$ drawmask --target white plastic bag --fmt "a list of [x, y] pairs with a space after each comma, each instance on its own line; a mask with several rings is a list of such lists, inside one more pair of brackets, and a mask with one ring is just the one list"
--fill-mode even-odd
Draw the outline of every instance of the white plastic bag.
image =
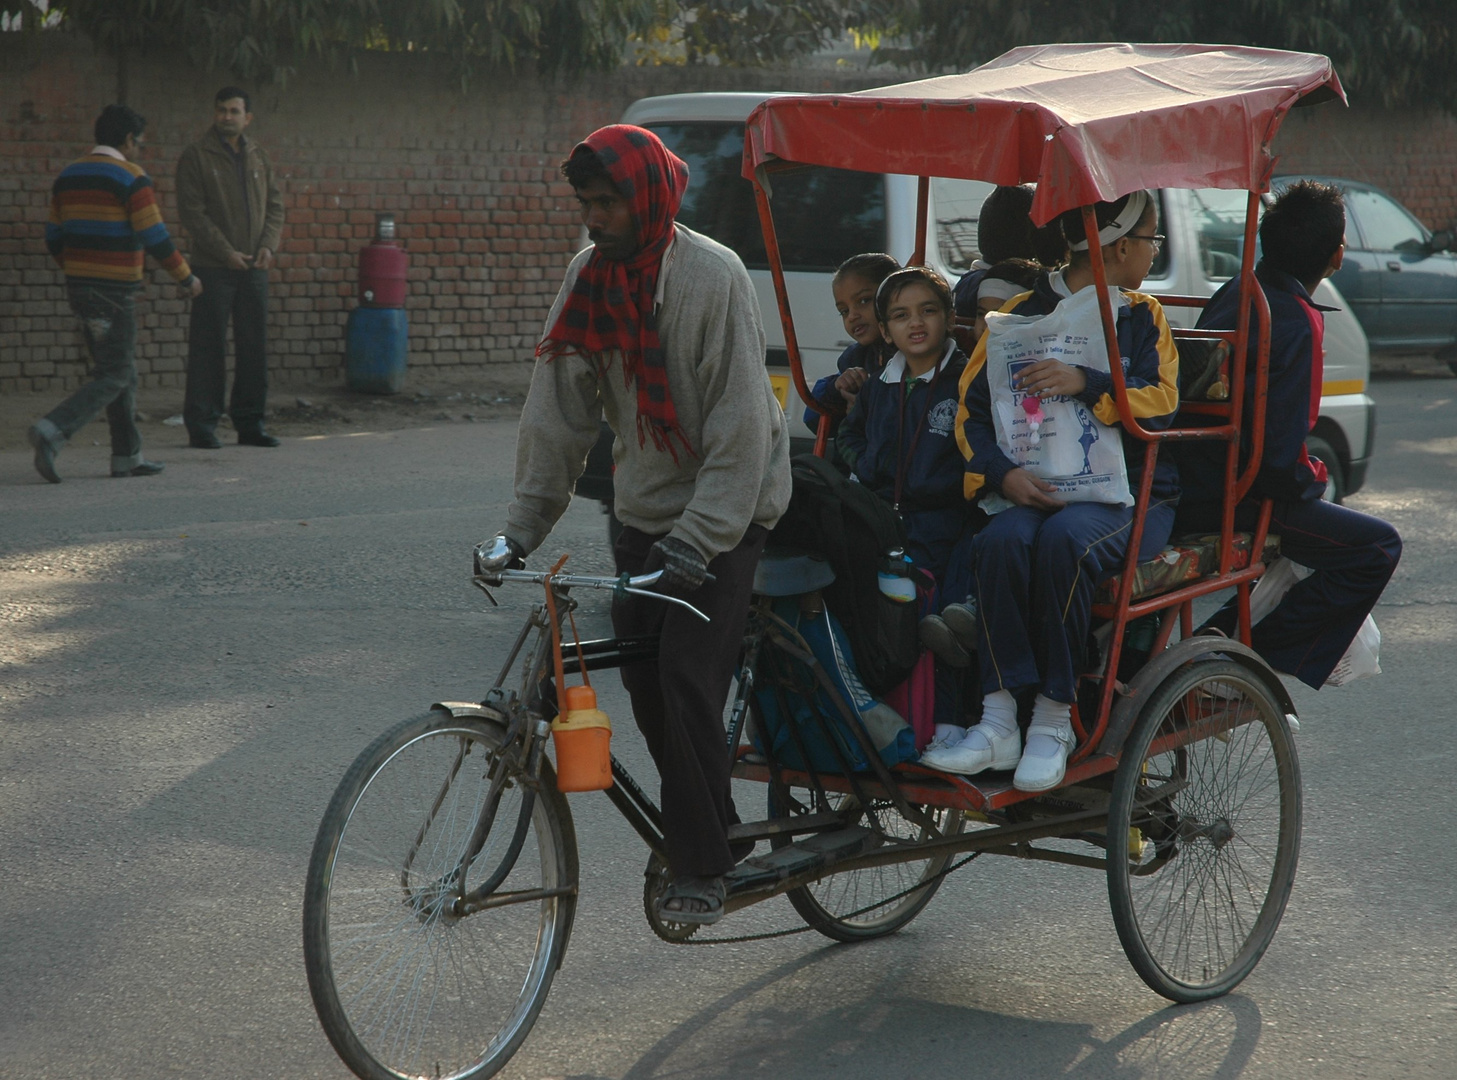
[[[993, 313], [988, 315], [986, 368], [997, 443], [1010, 460], [1056, 487], [1057, 498], [1070, 502], [1098, 502], [1129, 506], [1133, 505], [1119, 428], [1101, 422], [1089, 407], [1072, 397], [1052, 396], [1041, 399], [1043, 418], [1034, 433], [1023, 407], [1024, 392], [1011, 386], [1014, 374], [1041, 360], [1054, 359], [1104, 372], [1109, 370], [1096, 288], [1084, 288], [1046, 315], [1033, 316]], [[989, 514], [1011, 505], [1004, 500], [990, 497], [982, 502]], [[1115, 307], [1127, 303], [1116, 289]]]
[[[1380, 632], [1373, 618], [1368, 614], [1351, 644], [1325, 682], [1326, 686], [1339, 687], [1361, 678], [1382, 673], [1379, 663]], [[1269, 566], [1252, 591], [1250, 601], [1251, 625], [1257, 624], [1277, 606], [1291, 587], [1311, 574], [1314, 570], [1278, 556]]]

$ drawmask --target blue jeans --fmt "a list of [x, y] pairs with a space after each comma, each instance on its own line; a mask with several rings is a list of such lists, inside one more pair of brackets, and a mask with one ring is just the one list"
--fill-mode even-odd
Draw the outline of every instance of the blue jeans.
[[[1131, 531], [1132, 509], [1106, 503], [1072, 503], [1053, 513], [1018, 505], [996, 514], [972, 542], [974, 564], [972, 590], [978, 605], [978, 657], [983, 695], [1004, 689], [1014, 692], [1036, 686], [1048, 699], [1069, 704], [1075, 700], [1077, 668], [1083, 656], [1096, 585], [1121, 569]], [[1153, 558], [1167, 542], [1173, 524], [1174, 506], [1162, 501], [1149, 508], [1140, 545], [1139, 562]]]
[[110, 430], [113, 471], [129, 470], [141, 462], [141, 437], [135, 422], [136, 373], [135, 362], [136, 329], [134, 288], [129, 286], [86, 285], [67, 282], [68, 301], [80, 324], [92, 362], [91, 380], [47, 414], [41, 427], [44, 432], [47, 421], [56, 431], [45, 433], [53, 440], [67, 441], [105, 410]]

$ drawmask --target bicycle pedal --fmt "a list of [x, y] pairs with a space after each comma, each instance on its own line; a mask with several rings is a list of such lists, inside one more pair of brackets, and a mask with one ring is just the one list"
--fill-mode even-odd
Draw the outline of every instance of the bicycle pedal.
[[752, 856], [742, 862], [724, 877], [729, 894], [760, 889], [797, 874], [817, 868], [835, 860], [857, 854], [869, 847], [873, 839], [871, 830], [856, 825], [850, 828], [817, 834], [761, 855]]

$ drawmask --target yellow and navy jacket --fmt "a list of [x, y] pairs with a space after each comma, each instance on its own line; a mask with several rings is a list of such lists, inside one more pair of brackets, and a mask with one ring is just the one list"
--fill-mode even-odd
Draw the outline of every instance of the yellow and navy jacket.
[[138, 287], [143, 279], [144, 253], [150, 253], [173, 278], [182, 283], [191, 277], [191, 267], [173, 244], [162, 218], [150, 178], [139, 165], [109, 155], [93, 152], [64, 168], [53, 185], [49, 216], [45, 231], [46, 247], [62, 268], [69, 282], [126, 287]]
[[[966, 524], [969, 508], [962, 494], [963, 463], [954, 433], [959, 381], [967, 361], [965, 355], [949, 338], [943, 360], [925, 377], [906, 380], [904, 362], [899, 353], [892, 357], [878, 376], [866, 381], [836, 438], [837, 453], [852, 470], [856, 479], [896, 507], [906, 527], [909, 556], [918, 564], [940, 578], [955, 543]], [[897, 506], [896, 491], [898, 476], [901, 490]]]
[[[1178, 407], [1178, 352], [1160, 303], [1149, 295], [1125, 290], [1121, 293], [1126, 303], [1115, 314], [1118, 343], [1130, 411], [1145, 429], [1156, 430], [1170, 427]], [[1000, 492], [1002, 479], [1017, 466], [1002, 452], [996, 440], [986, 371], [986, 336], [982, 338], [961, 375], [956, 437], [965, 462], [964, 494], [967, 499], [977, 498], [988, 488]], [[1120, 425], [1109, 372], [1083, 368], [1088, 384], [1078, 399], [1092, 409], [1098, 420], [1111, 425]], [[1043, 273], [1033, 290], [1010, 299], [1000, 311], [1030, 317], [1049, 314], [1063, 299]], [[1172, 455], [1162, 447], [1156, 465], [1150, 494], [1154, 502], [1178, 498], [1179, 474]], [[1145, 442], [1121, 431], [1130, 488], [1136, 494], [1142, 479]]]
[[[1318, 416], [1323, 378], [1323, 312], [1331, 309], [1314, 303], [1303, 285], [1295, 278], [1260, 261], [1255, 272], [1269, 304], [1271, 318], [1267, 397], [1261, 465], [1249, 497], [1269, 497], [1279, 501], [1304, 501], [1322, 498], [1326, 484], [1325, 465], [1307, 456], [1305, 441]], [[1222, 502], [1227, 442], [1203, 440], [1178, 444], [1178, 456], [1187, 504]], [[1239, 312], [1239, 282], [1237, 277], [1220, 288], [1209, 301], [1196, 325], [1202, 329], [1236, 329]], [[1246, 361], [1240, 468], [1248, 461], [1253, 421], [1256, 341], [1253, 330]], [[1221, 422], [1216, 418], [1193, 414], [1180, 417], [1180, 426], [1209, 426]], [[1258, 325], [1252, 309], [1250, 327]]]

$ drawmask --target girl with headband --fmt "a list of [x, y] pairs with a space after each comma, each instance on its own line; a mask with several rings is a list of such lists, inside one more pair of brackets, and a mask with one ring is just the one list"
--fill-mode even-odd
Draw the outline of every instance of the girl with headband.
[[[1014, 784], [1019, 790], [1044, 791], [1060, 785], [1074, 741], [1070, 713], [1085, 652], [1093, 596], [1098, 582], [1120, 569], [1131, 530], [1132, 508], [1105, 503], [1060, 501], [1049, 484], [1016, 465], [999, 448], [994, 429], [983, 338], [961, 374], [957, 437], [966, 462], [965, 491], [969, 499], [994, 490], [1010, 502], [971, 542], [975, 641], [983, 703], [981, 720], [959, 744], [928, 750], [924, 764], [968, 775], [988, 769], [1015, 769]], [[1178, 406], [1178, 353], [1160, 304], [1138, 291], [1161, 245], [1154, 196], [1141, 190], [1094, 207], [1107, 283], [1118, 288], [1117, 339], [1131, 411], [1145, 428], [1167, 428]], [[1020, 371], [1015, 384], [1037, 397], [1066, 396], [1082, 402], [1105, 424], [1119, 423], [1109, 373], [1047, 358]], [[1042, 276], [1031, 293], [1008, 302], [1002, 310], [1025, 316], [1045, 315], [1094, 281], [1081, 211], [1071, 211], [1061, 221], [1072, 251], [1068, 267]], [[1179, 488], [1174, 462], [1165, 455], [1156, 463], [1139, 560], [1151, 559], [1169, 539]], [[1143, 443], [1123, 433], [1123, 446], [1130, 488], [1138, 491], [1143, 467]], [[1017, 693], [1036, 692], [1024, 749], [1017, 718]]]

